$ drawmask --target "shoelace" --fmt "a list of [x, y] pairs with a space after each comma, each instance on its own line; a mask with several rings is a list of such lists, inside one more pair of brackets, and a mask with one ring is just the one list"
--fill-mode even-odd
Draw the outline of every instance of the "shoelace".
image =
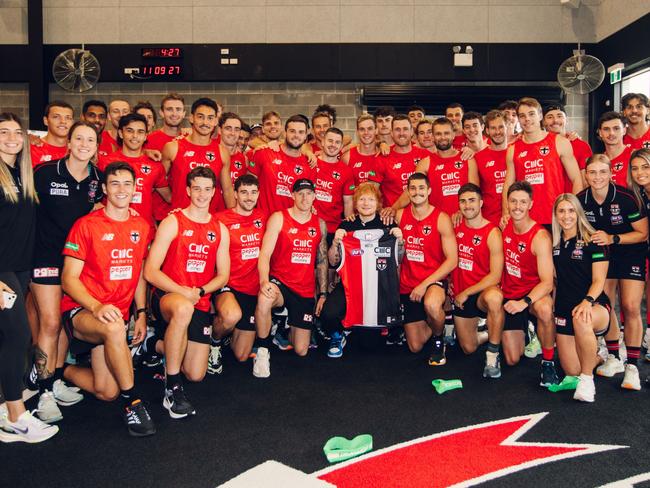
[[129, 408], [129, 410], [127, 414], [127, 423], [130, 424], [138, 424], [140, 423], [140, 419], [136, 411], [134, 410]]

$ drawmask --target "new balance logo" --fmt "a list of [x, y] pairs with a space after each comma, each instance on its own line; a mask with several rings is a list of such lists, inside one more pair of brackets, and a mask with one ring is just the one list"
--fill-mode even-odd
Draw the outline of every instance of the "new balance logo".
[[188, 229], [183, 231], [182, 236], [188, 237], [192, 237], [193, 235], [193, 231], [192, 229]]
[[186, 151], [183, 156], [186, 157], [193, 157], [195, 154], [195, 152], [193, 151]]
[[296, 234], [298, 233], [298, 229], [296, 228], [290, 228], [288, 231], [289, 234]]
[[435, 167], [435, 171], [440, 171], [444, 169], [444, 164], [440, 164]]
[[527, 156], [527, 151], [521, 151], [523, 152], [519, 153], [518, 157], [522, 158]]
[[400, 169], [402, 165], [400, 164], [402, 163], [398, 163], [394, 165], [393, 168], [394, 169]]
[[358, 168], [362, 167], [363, 162], [362, 164], [362, 162], [358, 162], [353, 165], [354, 168]]
[[240, 223], [236, 223], [232, 224], [229, 228], [232, 230], [240, 229], [241, 225]]
[[112, 233], [106, 233], [102, 236], [101, 240], [104, 241], [112, 241], [114, 238], [114, 234]]
[[495, 165], [495, 161], [493, 159], [492, 161], [488, 161], [485, 166], [486, 167], [493, 167]]

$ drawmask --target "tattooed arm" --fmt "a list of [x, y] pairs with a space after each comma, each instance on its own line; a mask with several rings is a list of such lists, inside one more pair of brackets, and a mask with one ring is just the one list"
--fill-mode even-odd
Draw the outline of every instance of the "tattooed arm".
[[318, 285], [317, 300], [314, 314], [319, 317], [325, 301], [328, 285], [328, 260], [327, 237], [327, 230], [325, 222], [320, 218], [319, 221], [322, 237], [318, 248], [316, 266], [316, 274]]

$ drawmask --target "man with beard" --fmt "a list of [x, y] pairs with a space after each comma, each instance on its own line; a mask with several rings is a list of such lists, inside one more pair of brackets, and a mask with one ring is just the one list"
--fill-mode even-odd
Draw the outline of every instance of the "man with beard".
[[466, 138], [462, 129], [462, 120], [464, 113], [464, 107], [459, 103], [450, 103], [445, 109], [445, 117], [452, 123], [454, 135], [454, 138], [452, 142], [452, 146], [459, 151], [466, 145]]
[[108, 110], [106, 104], [100, 100], [88, 100], [83, 105], [82, 109], [81, 120], [91, 124], [95, 127], [97, 134], [101, 134], [105, 128], [107, 120], [107, 114]]
[[246, 156], [239, 150], [238, 143], [243, 123], [239, 116], [232, 112], [226, 112], [221, 115], [219, 123], [221, 138], [220, 145], [227, 150], [230, 156], [230, 172], [231, 180], [233, 185], [237, 178], [247, 172]]
[[644, 148], [650, 149], [650, 125], [648, 122], [648, 114], [650, 106], [650, 102], [647, 96], [641, 93], [628, 93], [622, 98], [621, 103], [623, 114], [627, 121], [627, 129], [624, 138], [624, 143], [629, 146], [632, 150]]

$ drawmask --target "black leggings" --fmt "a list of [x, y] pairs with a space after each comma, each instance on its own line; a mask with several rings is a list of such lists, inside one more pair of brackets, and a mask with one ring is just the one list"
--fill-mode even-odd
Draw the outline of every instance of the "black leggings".
[[344, 289], [342, 284], [340, 281], [335, 287], [332, 292], [328, 295], [320, 315], [321, 323], [325, 331], [330, 334], [336, 332], [342, 333], [343, 329], [342, 321], [345, 317], [346, 313], [346, 301]]
[[0, 279], [18, 295], [11, 309], [0, 310], [0, 382], [6, 401], [15, 401], [22, 399], [23, 383], [23, 375], [25, 368], [25, 362], [26, 352], [30, 344], [31, 334], [27, 317], [25, 302], [25, 297], [30, 275], [29, 271], [22, 272], [0, 272]]

